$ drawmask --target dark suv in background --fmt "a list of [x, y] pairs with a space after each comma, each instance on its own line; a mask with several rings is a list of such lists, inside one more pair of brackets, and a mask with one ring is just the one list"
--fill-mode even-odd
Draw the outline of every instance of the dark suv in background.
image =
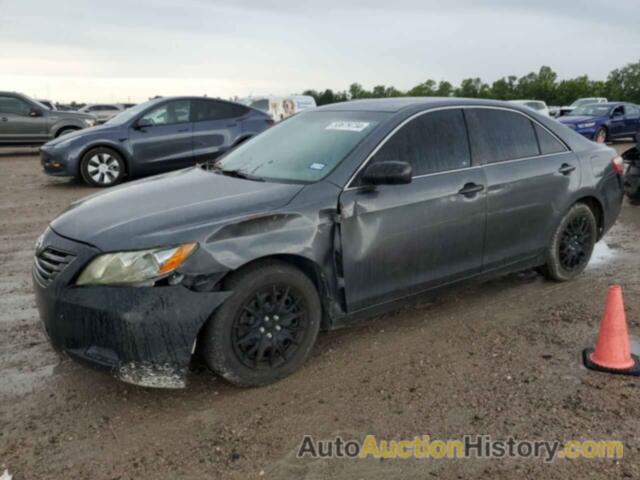
[[126, 177], [131, 178], [173, 170], [192, 165], [200, 161], [211, 160], [269, 127], [274, 123], [268, 114], [237, 103], [201, 97], [172, 97], [154, 99], [126, 110], [100, 126], [51, 141], [41, 148], [41, 160], [45, 173], [56, 176], [67, 176], [80, 177], [89, 184], [100, 187], [108, 187], [118, 184]]
[[0, 92], [0, 144], [34, 144], [43, 143], [71, 132], [96, 125], [96, 120], [93, 115], [76, 112], [53, 110], [35, 100], [21, 94], [12, 92]]

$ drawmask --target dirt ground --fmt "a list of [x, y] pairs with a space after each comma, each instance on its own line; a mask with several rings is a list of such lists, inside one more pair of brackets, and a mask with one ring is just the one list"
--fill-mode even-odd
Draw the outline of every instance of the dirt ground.
[[[477, 285], [453, 288], [436, 297], [346, 329], [322, 335], [311, 359], [301, 371], [272, 386], [247, 390], [231, 387], [200, 366], [194, 367], [189, 387], [183, 390], [157, 390], [130, 386], [58, 356], [50, 347], [41, 329], [31, 290], [30, 269], [34, 243], [49, 221], [72, 201], [93, 191], [77, 182], [45, 178], [34, 155], [0, 157], [0, 475], [6, 467], [16, 479], [197, 479], [266, 478], [270, 479], [505, 478], [640, 478], [640, 379], [596, 373], [581, 367], [580, 350], [593, 344], [608, 284], [619, 283], [623, 286], [631, 334], [640, 334], [640, 207], [626, 203], [617, 224], [599, 245], [591, 265], [577, 281], [563, 284], [550, 283], [532, 271]], [[411, 438], [425, 434], [442, 439], [459, 438], [465, 434], [485, 434], [497, 439], [609, 439], [624, 441], [625, 457], [621, 460], [558, 460], [551, 465], [538, 460], [400, 460], [296, 459], [296, 453], [305, 433], [324, 440], [338, 436], [360, 439], [370, 433], [385, 439]]]

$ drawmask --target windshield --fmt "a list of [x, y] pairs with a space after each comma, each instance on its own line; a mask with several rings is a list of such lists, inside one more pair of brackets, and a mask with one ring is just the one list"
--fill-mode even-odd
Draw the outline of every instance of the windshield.
[[609, 112], [610, 107], [606, 105], [596, 104], [591, 104], [585, 105], [578, 107], [568, 114], [571, 116], [588, 116], [595, 117], [604, 116]]
[[356, 145], [372, 132], [377, 125], [389, 115], [378, 112], [311, 111], [291, 117], [227, 154], [215, 164], [218, 170], [266, 180], [284, 181], [304, 183], [318, 181], [326, 176], [351, 152]]
[[157, 100], [150, 100], [127, 109], [121, 112], [110, 119], [104, 125], [119, 125], [123, 124], [127, 122], [145, 110], [150, 106], [159, 101]]

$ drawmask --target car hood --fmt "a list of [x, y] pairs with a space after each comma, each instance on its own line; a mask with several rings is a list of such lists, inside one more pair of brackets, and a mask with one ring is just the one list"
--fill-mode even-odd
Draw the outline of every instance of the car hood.
[[60, 118], [66, 118], [87, 119], [93, 119], [97, 118], [94, 115], [87, 113], [75, 111], [51, 110], [50, 112], [51, 114]]
[[84, 198], [74, 203], [50, 224], [53, 230], [64, 237], [93, 245], [104, 251], [134, 250], [195, 241], [204, 241], [218, 223], [224, 224], [224, 220], [271, 210], [285, 205], [302, 189], [303, 185], [251, 181], [225, 176], [197, 167], [193, 167], [135, 182]]
[[44, 145], [46, 147], [55, 147], [60, 144], [64, 142], [65, 143], [71, 140], [78, 138], [85, 138], [92, 135], [101, 135], [118, 129], [118, 127], [109, 125], [103, 125], [98, 126], [86, 128], [79, 130], [77, 130], [51, 140]]
[[560, 123], [565, 123], [574, 124], [592, 122], [597, 122], [599, 119], [599, 117], [583, 116], [566, 116], [564, 117], [559, 118]]

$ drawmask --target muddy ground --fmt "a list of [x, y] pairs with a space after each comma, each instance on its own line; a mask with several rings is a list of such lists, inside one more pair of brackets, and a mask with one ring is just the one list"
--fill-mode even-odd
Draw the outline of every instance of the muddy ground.
[[[229, 386], [200, 366], [195, 366], [188, 389], [173, 391], [133, 387], [59, 357], [49, 346], [40, 326], [31, 290], [30, 268], [34, 242], [49, 221], [72, 201], [93, 191], [74, 181], [50, 179], [41, 174], [36, 156], [0, 157], [0, 470], [9, 469], [15, 479], [256, 478], [280, 479], [493, 478], [640, 478], [640, 379], [591, 372], [581, 367], [580, 350], [593, 344], [608, 284], [618, 282], [623, 285], [631, 334], [640, 335], [640, 207], [625, 203], [619, 222], [599, 245], [593, 262], [579, 280], [563, 284], [550, 283], [531, 271], [471, 286], [450, 289], [433, 298], [346, 329], [322, 335], [312, 357], [301, 371], [277, 384], [259, 389], [244, 390]], [[304, 434], [327, 440], [338, 435], [360, 439], [370, 433], [389, 439], [428, 434], [433, 438], [458, 438], [465, 434], [486, 434], [500, 440], [512, 435], [520, 439], [621, 439], [626, 446], [623, 460], [559, 460], [549, 466], [538, 460], [312, 460], [295, 458]]]

